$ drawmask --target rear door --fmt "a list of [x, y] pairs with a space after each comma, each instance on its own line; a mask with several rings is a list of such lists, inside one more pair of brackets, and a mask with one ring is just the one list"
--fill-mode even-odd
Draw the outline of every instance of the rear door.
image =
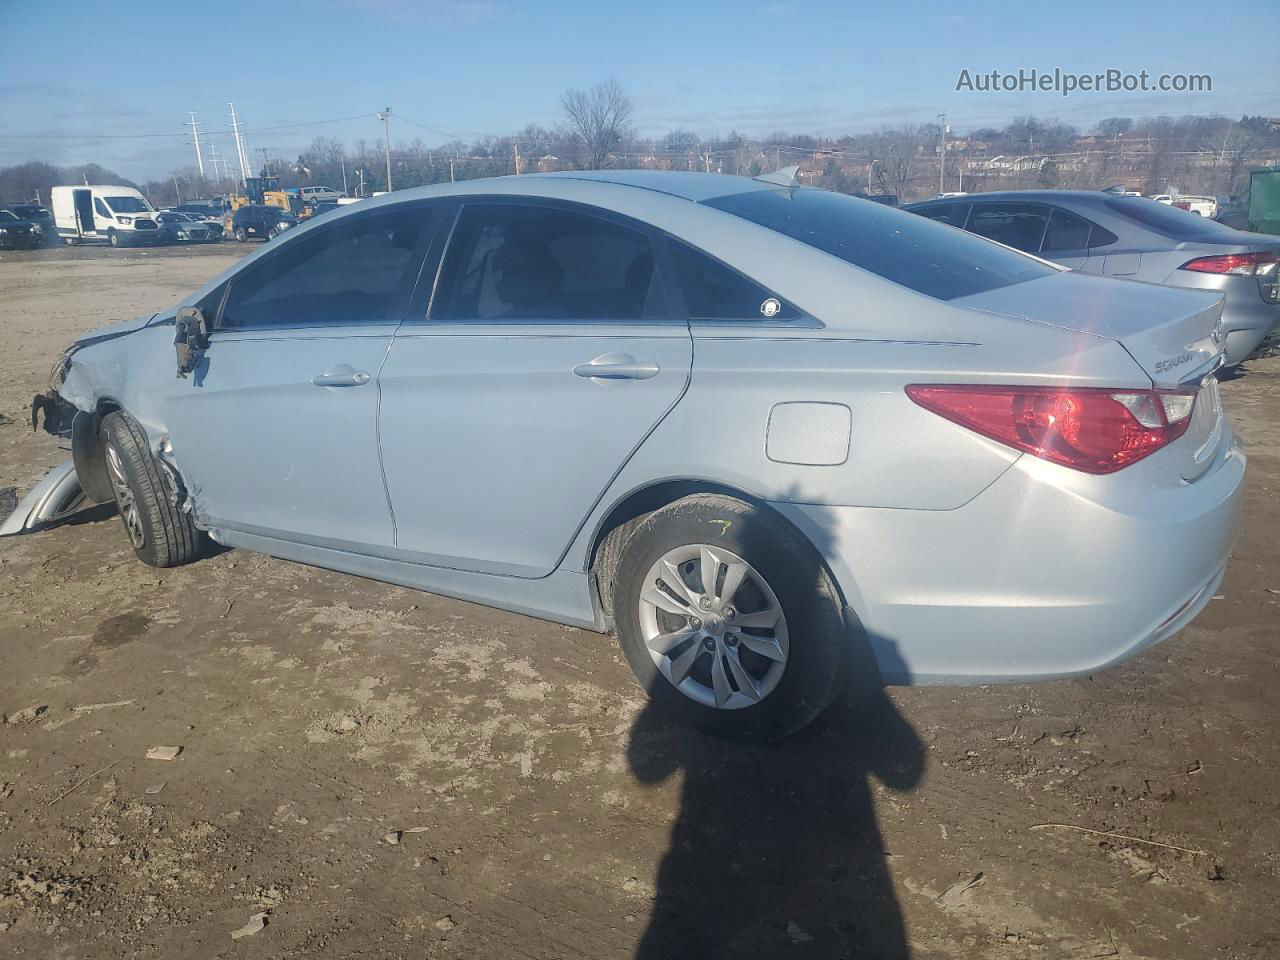
[[1070, 211], [1053, 206], [1039, 253], [1043, 257], [1073, 269], [1081, 269], [1089, 258], [1089, 242], [1093, 226], [1090, 221]]
[[653, 232], [642, 224], [584, 205], [518, 198], [478, 198], [462, 204], [444, 252], [427, 319], [400, 327], [379, 380], [382, 399], [379, 427], [387, 486], [395, 516], [397, 555], [412, 562], [523, 577], [540, 577], [554, 570], [582, 522], [635, 449], [684, 394], [693, 360], [688, 322], [672, 317], [655, 260]]
[[393, 540], [392, 521], [383, 484], [377, 440], [377, 378], [436, 221], [426, 204], [402, 204], [345, 218], [289, 242], [230, 279], [206, 355], [197, 369], [171, 393], [166, 410], [176, 461], [192, 483], [194, 500], [207, 523], [261, 535], [343, 549], [389, 548]]

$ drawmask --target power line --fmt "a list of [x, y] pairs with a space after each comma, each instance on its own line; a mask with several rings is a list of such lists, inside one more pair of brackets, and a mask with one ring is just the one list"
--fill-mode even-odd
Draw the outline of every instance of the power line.
[[[68, 141], [110, 139], [145, 139], [183, 137], [189, 136], [187, 131], [180, 133], [91, 134], [75, 135], [50, 135], [32, 134], [0, 135], [0, 140], [11, 141], [40, 141], [51, 140]], [[295, 129], [365, 119], [370, 115], [366, 113], [355, 115], [329, 119], [250, 128], [241, 126], [241, 134], [269, 132], [278, 130]]]

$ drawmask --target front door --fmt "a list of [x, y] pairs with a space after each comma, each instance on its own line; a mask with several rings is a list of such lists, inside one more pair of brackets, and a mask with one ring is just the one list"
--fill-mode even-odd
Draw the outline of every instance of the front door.
[[212, 526], [349, 550], [389, 548], [393, 541], [392, 520], [382, 479], [377, 440], [377, 378], [433, 226], [427, 207], [403, 204], [387, 210], [342, 219], [326, 229], [300, 236], [231, 279], [204, 361], [171, 396], [166, 413], [176, 460], [190, 483], [200, 518]]
[[692, 343], [686, 321], [669, 319], [647, 228], [579, 205], [486, 200], [466, 203], [453, 229], [427, 322], [404, 324], [397, 332], [381, 377], [380, 447], [397, 530], [396, 555], [410, 561], [459, 569], [538, 578], [554, 570], [577, 530], [626, 460], [684, 393], [692, 363]]

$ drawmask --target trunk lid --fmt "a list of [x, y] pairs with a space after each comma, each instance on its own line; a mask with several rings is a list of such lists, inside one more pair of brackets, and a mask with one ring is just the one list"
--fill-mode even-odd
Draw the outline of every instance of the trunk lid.
[[1224, 340], [1219, 324], [1225, 296], [1217, 292], [1182, 289], [1135, 281], [1065, 272], [951, 301], [953, 305], [992, 312], [1119, 341], [1157, 387], [1170, 388], [1196, 382], [1218, 367]]

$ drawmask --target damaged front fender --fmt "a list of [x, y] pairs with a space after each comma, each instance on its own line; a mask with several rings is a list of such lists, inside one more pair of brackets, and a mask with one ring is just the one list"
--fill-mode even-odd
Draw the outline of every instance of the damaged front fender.
[[16, 508], [0, 525], [0, 537], [37, 531], [62, 521], [81, 507], [85, 499], [73, 460], [68, 460], [53, 469], [18, 503]]

